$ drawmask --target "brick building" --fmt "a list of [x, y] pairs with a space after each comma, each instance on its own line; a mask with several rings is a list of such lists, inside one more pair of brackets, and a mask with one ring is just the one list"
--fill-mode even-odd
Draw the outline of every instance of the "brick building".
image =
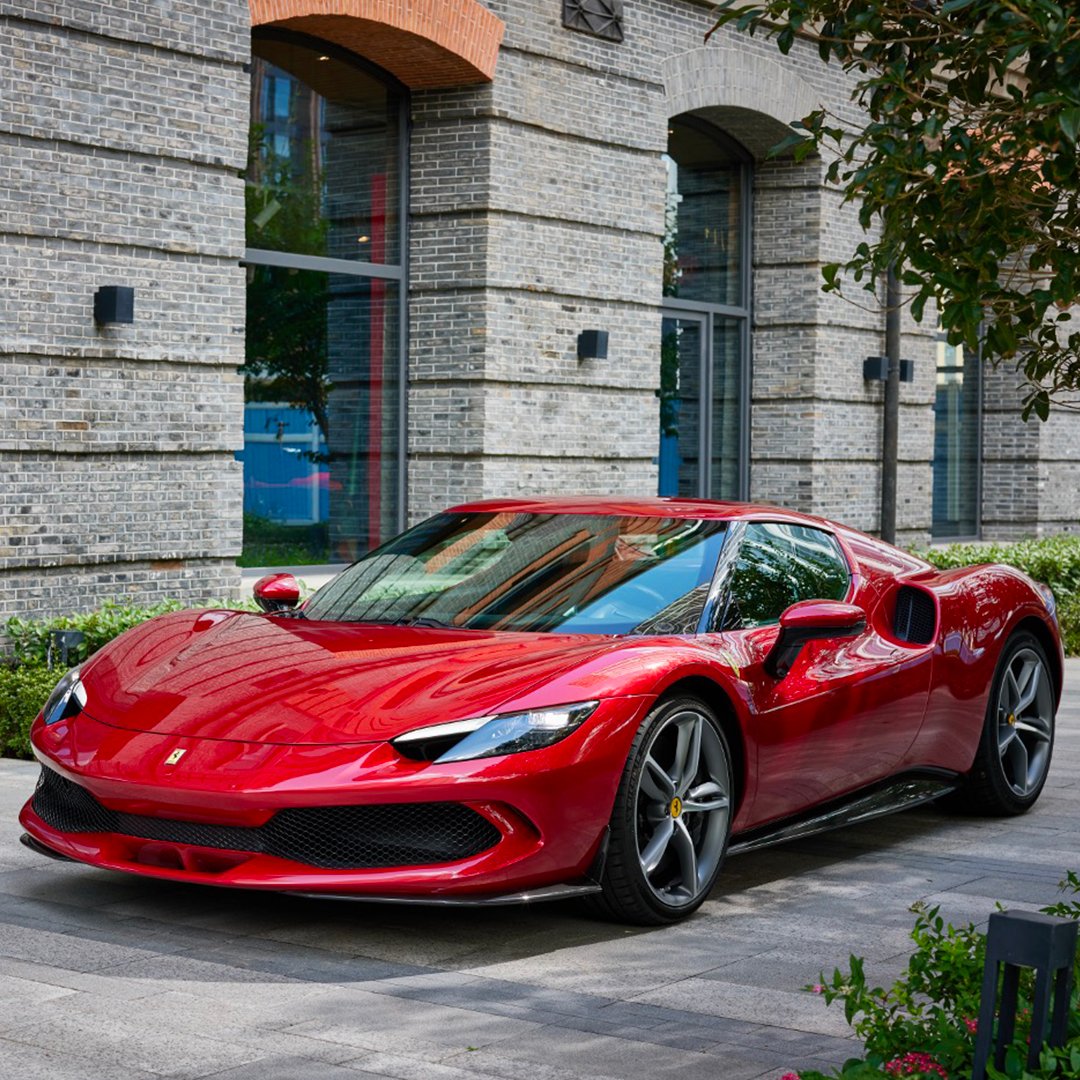
[[[90, 607], [103, 597], [226, 596], [239, 585], [238, 555], [249, 565], [342, 562], [431, 510], [468, 497], [573, 491], [748, 496], [877, 528], [882, 384], [863, 380], [863, 358], [883, 352], [884, 313], [820, 293], [820, 264], [849, 253], [860, 232], [853, 213], [822, 182], [822, 165], [766, 158], [791, 121], [823, 102], [841, 113], [851, 108], [841, 81], [808, 51], [782, 58], [771, 44], [731, 33], [704, 42], [712, 6], [690, 0], [174, 0], [14, 1], [0, 13], [0, 268], [0, 615]], [[903, 540], [956, 536], [1015, 537], [1075, 528], [1080, 508], [1080, 418], [1055, 414], [1046, 425], [1020, 422], [1014, 379], [945, 348], [931, 326], [906, 325], [903, 348], [915, 371], [902, 393], [898, 522]], [[134, 290], [133, 322], [95, 308], [95, 293], [108, 285]]]

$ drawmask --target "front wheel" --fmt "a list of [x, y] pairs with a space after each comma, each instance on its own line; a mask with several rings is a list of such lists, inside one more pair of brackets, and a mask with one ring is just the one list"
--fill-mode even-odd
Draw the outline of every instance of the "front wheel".
[[1054, 740], [1056, 698], [1045, 650], [1033, 635], [1022, 631], [1009, 638], [999, 660], [989, 698], [983, 732], [972, 769], [952, 800], [953, 805], [968, 812], [992, 815], [1015, 815], [1027, 811], [1036, 801], [1044, 785], [1049, 768]]
[[733, 799], [731, 754], [722, 728], [710, 708], [696, 698], [682, 697], [660, 703], [646, 718], [633, 743], [615, 801], [602, 892], [592, 906], [606, 916], [641, 925], [658, 925], [676, 921], [695, 911], [706, 899], [718, 876], [728, 844]]

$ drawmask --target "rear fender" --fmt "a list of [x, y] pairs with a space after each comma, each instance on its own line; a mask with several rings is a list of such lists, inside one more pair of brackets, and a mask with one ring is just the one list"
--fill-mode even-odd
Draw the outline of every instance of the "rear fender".
[[918, 575], [908, 581], [934, 593], [938, 599], [939, 620], [930, 693], [924, 723], [908, 755], [907, 764], [931, 765], [960, 772], [967, 771], [972, 764], [984, 722], [989, 694], [997, 662], [1005, 643], [1020, 628], [1031, 628], [1046, 649], [1060, 695], [1062, 655], [1057, 625], [1035, 583], [1020, 571], [1006, 566], [986, 565]]

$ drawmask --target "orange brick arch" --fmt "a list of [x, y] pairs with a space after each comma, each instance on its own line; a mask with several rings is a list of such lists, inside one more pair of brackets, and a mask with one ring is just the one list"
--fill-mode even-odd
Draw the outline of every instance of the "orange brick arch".
[[505, 24], [476, 0], [250, 0], [252, 26], [276, 26], [309, 34], [344, 47], [382, 67], [413, 89], [443, 88], [492, 80]]

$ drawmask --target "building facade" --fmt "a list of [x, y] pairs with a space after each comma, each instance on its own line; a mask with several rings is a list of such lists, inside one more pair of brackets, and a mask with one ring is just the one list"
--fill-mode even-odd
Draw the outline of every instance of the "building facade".
[[[821, 104], [850, 112], [845, 82], [806, 49], [783, 58], [770, 43], [729, 32], [705, 41], [713, 6], [688, 0], [230, 0], [192, 2], [15, 0], [0, 15], [0, 220], [4, 299], [0, 314], [0, 617], [90, 608], [109, 596], [134, 601], [233, 596], [246, 566], [346, 562], [408, 523], [465, 498], [577, 492], [747, 497], [878, 528], [882, 383], [864, 378], [864, 358], [884, 352], [884, 312], [869, 294], [857, 304], [821, 291], [821, 264], [847, 256], [861, 237], [855, 214], [823, 181], [824, 165], [768, 156], [791, 122]], [[1080, 417], [1054, 413], [1046, 424], [1020, 421], [1017, 379], [947, 347], [931, 325], [905, 322], [902, 347], [915, 376], [902, 387], [898, 519], [901, 541], [954, 537], [1010, 538], [1075, 528], [1080, 512]], [[119, 286], [120, 312], [94, 307], [100, 289]], [[133, 321], [123, 321], [123, 298], [134, 295]]]

